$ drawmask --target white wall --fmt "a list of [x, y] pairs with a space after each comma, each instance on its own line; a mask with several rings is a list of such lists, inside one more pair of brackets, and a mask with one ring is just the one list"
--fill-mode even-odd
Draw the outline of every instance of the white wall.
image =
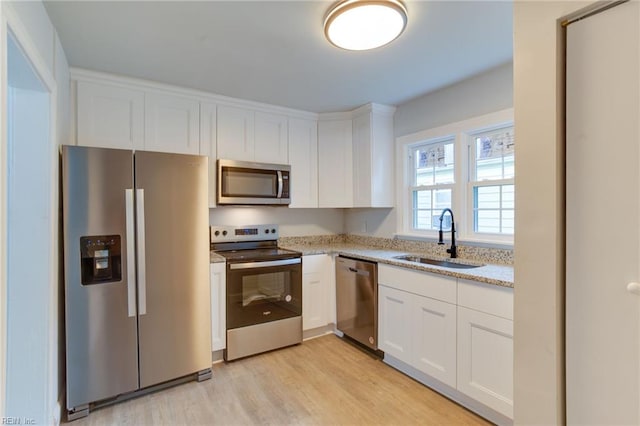
[[[510, 62], [486, 72], [407, 102], [398, 106], [394, 118], [394, 132], [397, 137], [433, 128], [512, 107], [513, 103], [513, 80], [512, 63]], [[397, 232], [397, 209], [350, 209], [345, 211], [345, 232], [356, 234], [390, 238]]]
[[210, 209], [210, 225], [245, 225], [276, 224], [280, 225], [279, 230], [281, 237], [298, 236], [305, 236], [335, 234], [340, 234], [344, 232], [344, 214], [342, 209], [293, 209], [285, 207], [256, 207], [252, 206], [230, 207], [222, 207]]
[[[46, 401], [37, 401], [35, 396], [27, 402], [34, 407], [45, 404], [45, 413], [37, 415], [46, 423], [57, 423], [60, 418], [59, 405], [64, 377], [58, 374], [63, 363], [62, 350], [64, 343], [60, 334], [61, 324], [59, 316], [62, 308], [62, 296], [61, 282], [58, 276], [58, 144], [68, 143], [70, 130], [69, 83], [68, 63], [53, 26], [42, 3], [38, 1], [5, 1], [1, 3], [2, 15], [26, 50], [41, 76], [45, 79], [55, 104], [51, 104], [51, 128], [55, 133], [51, 133], [51, 144], [49, 152], [51, 173], [50, 178], [51, 189], [50, 210], [51, 245], [48, 249], [51, 265], [47, 284], [43, 287], [38, 287], [41, 294], [33, 294], [33, 298], [44, 298], [47, 307], [43, 321], [42, 333], [35, 335], [33, 330], [22, 330], [23, 335], [31, 335], [38, 346], [37, 351], [45, 356], [46, 374], [38, 378], [38, 384], [46, 395]], [[4, 268], [0, 273], [2, 281], [0, 298], [4, 304], [6, 291], [5, 272]], [[2, 144], [6, 146], [5, 133], [6, 117], [5, 108], [1, 108], [3, 125]], [[0, 181], [4, 187], [6, 180], [6, 163], [0, 167]], [[7, 41], [4, 27], [0, 37], [0, 51], [4, 51]], [[6, 88], [6, 69], [1, 74], [2, 99], [4, 104], [4, 92]], [[0, 394], [0, 416], [4, 415], [4, 400], [9, 396]], [[5, 331], [4, 312], [0, 308], [0, 327]], [[0, 217], [4, 223], [6, 219], [4, 200]], [[2, 232], [2, 247], [4, 247], [6, 232]], [[3, 371], [0, 380], [4, 383], [6, 376]], [[3, 201], [7, 194], [2, 193]], [[44, 242], [47, 236], [41, 236]]]
[[564, 320], [564, 184], [563, 51], [559, 19], [585, 6], [586, 2], [515, 1], [514, 6], [514, 94], [515, 132], [517, 136], [516, 219], [515, 241], [514, 372], [514, 415], [516, 424], [563, 424], [565, 420], [564, 409]]
[[398, 106], [394, 118], [394, 129], [396, 137], [405, 135], [497, 111], [513, 107], [513, 76], [512, 63], [509, 62], [470, 78], [409, 101]]

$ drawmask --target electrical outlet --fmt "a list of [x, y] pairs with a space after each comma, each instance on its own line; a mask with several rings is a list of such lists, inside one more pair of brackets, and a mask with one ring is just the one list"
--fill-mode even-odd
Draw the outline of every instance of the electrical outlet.
[[368, 222], [364, 221], [362, 223], [361, 231], [362, 233], [366, 233], [367, 231], [367, 223]]

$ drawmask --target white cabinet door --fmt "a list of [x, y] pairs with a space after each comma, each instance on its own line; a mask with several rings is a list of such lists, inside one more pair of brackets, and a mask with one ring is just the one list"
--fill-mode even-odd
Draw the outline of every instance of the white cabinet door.
[[317, 130], [317, 121], [301, 119], [289, 118], [289, 163], [291, 166], [291, 201], [290, 208], [318, 208], [318, 153]]
[[255, 157], [254, 122], [255, 115], [253, 111], [240, 108], [220, 105], [217, 109], [217, 144], [218, 158], [245, 161], [254, 161]]
[[457, 388], [461, 392], [510, 418], [513, 418], [513, 321], [459, 306], [458, 311], [458, 344], [457, 357], [458, 365]]
[[145, 150], [174, 153], [193, 154], [197, 155], [199, 151], [199, 102], [193, 99], [162, 93], [147, 92], [145, 99]]
[[413, 357], [411, 350], [411, 334], [413, 333], [411, 325], [413, 319], [412, 310], [412, 294], [388, 287], [380, 285], [378, 287], [378, 333], [379, 349], [396, 358], [411, 365]]
[[396, 109], [371, 103], [370, 110], [366, 110], [353, 118], [353, 188], [354, 207], [394, 207], [394, 154], [393, 111]]
[[279, 164], [288, 164], [288, 134], [287, 117], [282, 115], [256, 112], [254, 121], [255, 125], [254, 136], [255, 134], [255, 161], [259, 162]]
[[456, 387], [456, 305], [416, 295], [412, 295], [414, 303], [412, 310], [414, 317], [411, 323], [413, 347], [413, 364], [416, 368], [429, 375], [454, 388]]
[[319, 207], [342, 208], [353, 206], [352, 124], [352, 120], [325, 120], [318, 123], [319, 201]]
[[353, 194], [353, 203], [354, 207], [371, 207], [371, 187], [372, 167], [371, 157], [372, 153], [371, 146], [371, 112], [363, 115], [358, 116], [353, 119], [353, 183], [354, 187]]
[[323, 254], [321, 255], [315, 255], [303, 256], [303, 330], [307, 330], [325, 326], [329, 323], [329, 282], [328, 275], [331, 271], [331, 261], [328, 255]]
[[205, 103], [201, 103], [200, 108], [200, 154], [208, 156], [209, 160], [209, 208], [216, 207], [217, 175], [217, 169], [216, 165], [217, 153], [216, 135], [217, 121], [216, 117], [217, 109], [215, 104]]
[[640, 130], [638, 119], [640, 113], [640, 3], [631, 0], [570, 24], [567, 28], [566, 121], [566, 402], [567, 424], [640, 425], [640, 297], [629, 284], [640, 281], [640, 195], [639, 150]]
[[142, 91], [116, 86], [80, 81], [77, 81], [77, 145], [84, 146], [126, 149], [144, 149], [144, 121], [145, 95]]
[[212, 343], [212, 351], [222, 350], [226, 348], [226, 263], [212, 263], [210, 266], [211, 304]]

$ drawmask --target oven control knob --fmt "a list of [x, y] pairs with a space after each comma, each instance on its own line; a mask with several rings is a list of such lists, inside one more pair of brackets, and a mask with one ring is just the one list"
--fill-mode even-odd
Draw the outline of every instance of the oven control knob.
[[271, 233], [275, 234], [276, 232], [276, 230], [275, 229], [271, 229]]
[[266, 233], [268, 234], [270, 232], [269, 229], [266, 229], [265, 232]]
[[222, 235], [225, 236], [227, 235], [227, 231], [225, 229], [223, 232], [222, 230]]
[[220, 231], [216, 230], [214, 233], [214, 234], [216, 237], [220, 235]]

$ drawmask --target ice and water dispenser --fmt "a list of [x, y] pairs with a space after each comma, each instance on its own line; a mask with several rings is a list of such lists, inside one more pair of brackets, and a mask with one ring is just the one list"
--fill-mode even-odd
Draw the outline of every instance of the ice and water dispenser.
[[121, 239], [119, 235], [102, 235], [100, 236], [85, 236], [80, 238], [81, 264], [81, 279], [83, 285], [100, 284], [114, 282], [118, 282], [122, 280], [121, 250]]

